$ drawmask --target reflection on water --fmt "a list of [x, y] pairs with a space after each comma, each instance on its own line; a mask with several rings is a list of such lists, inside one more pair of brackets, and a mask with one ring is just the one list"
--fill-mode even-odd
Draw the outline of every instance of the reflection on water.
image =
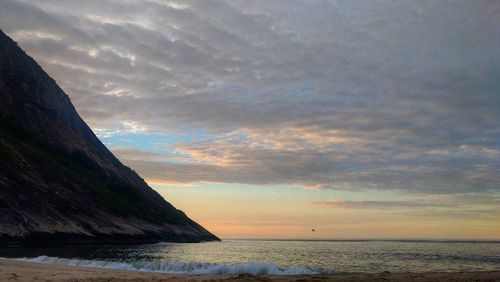
[[222, 242], [214, 242], [195, 244], [166, 243], [142, 245], [104, 245], [49, 247], [34, 247], [24, 248], [18, 247], [0, 248], [0, 257], [18, 258], [23, 257], [37, 257], [43, 255], [52, 257], [132, 263], [143, 262], [203, 262], [215, 264], [247, 264], [252, 262], [265, 263], [273, 263], [285, 268], [298, 268], [302, 267], [330, 269], [340, 272], [374, 272], [387, 271], [396, 272], [459, 271], [500, 270], [500, 242], [416, 242], [376, 241], [263, 241], [227, 240]]

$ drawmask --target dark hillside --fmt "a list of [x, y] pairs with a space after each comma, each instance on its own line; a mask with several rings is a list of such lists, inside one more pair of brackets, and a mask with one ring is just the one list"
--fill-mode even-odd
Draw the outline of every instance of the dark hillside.
[[0, 31], [0, 244], [21, 243], [135, 243], [165, 241], [195, 242], [219, 239], [190, 219], [181, 211], [176, 209], [151, 188], [133, 171], [121, 163], [99, 140], [79, 116], [68, 97], [34, 60], [27, 55], [6, 35]]

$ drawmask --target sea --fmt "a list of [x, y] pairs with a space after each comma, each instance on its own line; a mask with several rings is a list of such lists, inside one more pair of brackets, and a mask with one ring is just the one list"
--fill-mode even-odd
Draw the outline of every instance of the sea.
[[192, 243], [164, 243], [137, 245], [108, 245], [25, 247], [0, 247], [0, 257], [22, 261], [78, 266], [191, 275], [211, 274], [226, 275], [245, 273], [256, 275], [277, 275], [330, 274], [342, 272], [436, 272], [487, 271], [500, 270], [500, 241], [406, 241], [366, 240], [353, 241], [281, 240], [224, 240], [220, 242]]

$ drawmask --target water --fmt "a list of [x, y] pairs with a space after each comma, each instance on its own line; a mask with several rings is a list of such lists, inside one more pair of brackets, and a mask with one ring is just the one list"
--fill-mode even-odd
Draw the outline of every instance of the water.
[[62, 247], [36, 247], [25, 248], [13, 247], [0, 249], [0, 257], [13, 258], [39, 262], [134, 270], [153, 271], [181, 274], [227, 274], [250, 273], [255, 275], [268, 274], [282, 275], [295, 274], [315, 274], [341, 272], [423, 272], [438, 271], [443, 272], [500, 270], [500, 242], [450, 242], [428, 241], [281, 241], [247, 240], [224, 240], [226, 241], [195, 244], [166, 243], [142, 245], [68, 246]]

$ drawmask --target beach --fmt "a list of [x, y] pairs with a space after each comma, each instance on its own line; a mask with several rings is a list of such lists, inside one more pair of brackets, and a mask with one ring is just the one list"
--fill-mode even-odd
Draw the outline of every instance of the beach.
[[287, 282], [292, 281], [413, 281], [500, 281], [500, 271], [466, 272], [439, 272], [417, 273], [391, 273], [387, 272], [377, 273], [341, 273], [330, 275], [308, 275], [286, 276], [254, 276], [246, 274], [224, 276], [220, 275], [200, 275], [194, 276], [141, 272], [84, 267], [58, 265], [16, 261], [10, 260], [0, 259], [0, 281], [59, 281], [78, 282], [83, 281], [96, 282], [135, 281], [133, 282], [150, 281], [175, 281], [179, 282], [190, 281], [196, 282], [201, 281], [279, 281]]

